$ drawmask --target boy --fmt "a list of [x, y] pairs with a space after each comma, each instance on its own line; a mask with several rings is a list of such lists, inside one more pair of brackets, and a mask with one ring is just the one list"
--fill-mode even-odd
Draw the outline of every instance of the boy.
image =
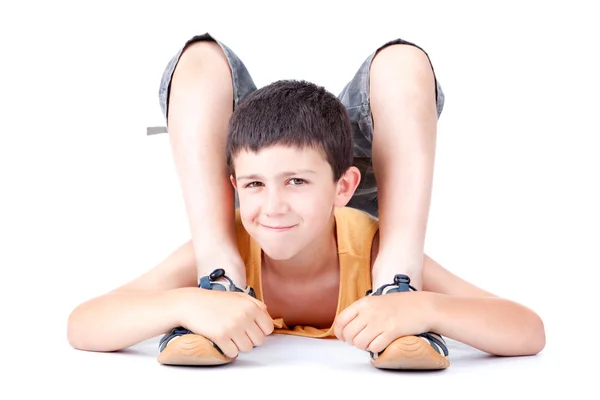
[[[355, 165], [361, 170], [361, 183], [348, 205], [368, 212], [380, 219], [381, 246], [373, 270], [373, 288], [391, 281], [396, 274], [410, 275], [414, 288], [421, 289], [424, 244], [432, 187], [437, 120], [442, 110], [445, 96], [436, 78], [428, 55], [418, 45], [397, 38], [382, 45], [366, 58], [339, 96], [347, 110], [353, 127]], [[162, 76], [159, 92], [160, 105], [168, 125], [168, 131], [189, 222], [199, 278], [208, 274], [215, 264], [228, 271], [231, 280], [241, 287], [246, 286], [245, 267], [235, 244], [233, 210], [236, 198], [230, 184], [224, 158], [227, 124], [234, 109], [257, 87], [241, 59], [227, 46], [207, 33], [191, 38], [170, 60]], [[215, 245], [207, 245], [202, 238], [213, 236]], [[149, 133], [166, 132], [166, 128], [149, 128]]]
[[[361, 171], [354, 165], [353, 127], [345, 104], [323, 89], [307, 82], [279, 81], [253, 92], [238, 104], [229, 121], [225, 157], [231, 183], [239, 196], [239, 209], [235, 213], [234, 235], [236, 247], [244, 264], [246, 287], [236, 284], [221, 267], [199, 278], [193, 241], [186, 242], [155, 268], [109, 293], [86, 302], [75, 309], [69, 318], [68, 339], [75, 348], [94, 351], [114, 351], [166, 332], [159, 344], [159, 363], [182, 365], [209, 365], [230, 363], [240, 354], [262, 344], [266, 336], [274, 332], [312, 337], [336, 337], [369, 352], [374, 367], [394, 369], [441, 369], [449, 366], [448, 351], [442, 336], [449, 337], [493, 354], [506, 356], [536, 354], [546, 345], [543, 323], [535, 313], [523, 306], [495, 296], [457, 277], [425, 255], [422, 267], [422, 290], [416, 290], [407, 274], [396, 274], [393, 282], [373, 287], [373, 267], [379, 251], [380, 232], [378, 219], [363, 210], [348, 207], [361, 181]], [[215, 240], [205, 240], [204, 246], [218, 245]]]

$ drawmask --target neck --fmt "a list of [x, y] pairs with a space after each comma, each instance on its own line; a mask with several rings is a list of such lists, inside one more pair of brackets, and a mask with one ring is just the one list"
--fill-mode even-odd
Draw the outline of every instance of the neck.
[[263, 273], [267, 272], [282, 282], [291, 281], [296, 283], [309, 281], [320, 278], [325, 274], [331, 271], [333, 266], [337, 267], [337, 240], [335, 219], [332, 215], [328, 228], [326, 228], [321, 236], [315, 238], [305, 250], [291, 259], [285, 260], [274, 260], [264, 253], [262, 255], [262, 267]]

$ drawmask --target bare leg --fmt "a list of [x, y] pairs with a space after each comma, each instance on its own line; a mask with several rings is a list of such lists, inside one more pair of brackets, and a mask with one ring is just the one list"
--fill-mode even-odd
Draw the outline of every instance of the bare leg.
[[173, 155], [183, 194], [191, 230], [199, 277], [207, 275], [216, 268], [223, 268], [238, 287], [246, 287], [245, 267], [235, 241], [233, 188], [228, 178], [225, 156], [227, 125], [233, 111], [233, 88], [231, 71], [225, 55], [217, 43], [202, 41], [190, 45], [181, 56], [172, 78], [168, 115], [168, 126]]
[[372, 155], [374, 171], [378, 185], [380, 228], [380, 250], [373, 267], [373, 290], [386, 283], [391, 283], [395, 274], [407, 274], [411, 279], [411, 284], [419, 291], [422, 287], [422, 268], [424, 260], [424, 245], [431, 198], [437, 128], [437, 118], [434, 75], [426, 54], [418, 48], [408, 45], [391, 45], [378, 52], [371, 65], [370, 76], [370, 97], [374, 126]]

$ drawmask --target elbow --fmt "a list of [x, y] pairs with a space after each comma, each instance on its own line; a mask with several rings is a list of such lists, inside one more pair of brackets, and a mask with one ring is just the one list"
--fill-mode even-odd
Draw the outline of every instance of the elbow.
[[526, 323], [519, 326], [518, 330], [512, 334], [519, 338], [519, 340], [511, 340], [512, 344], [505, 351], [499, 352], [498, 356], [533, 356], [538, 354], [545, 348], [546, 342], [546, 337], [544, 324], [541, 318], [536, 314], [532, 312]]
[[70, 346], [77, 350], [89, 350], [85, 343], [85, 337], [84, 330], [81, 325], [78, 316], [78, 307], [68, 316], [67, 327], [67, 340]]
[[529, 331], [527, 343], [527, 350], [524, 355], [536, 355], [542, 351], [545, 347], [546, 343], [546, 338], [545, 327], [543, 321], [540, 316], [534, 313], [530, 327]]
[[520, 315], [513, 315], [510, 319], [503, 322], [507, 329], [496, 329], [496, 332], [500, 333], [489, 347], [480, 349], [494, 356], [503, 357], [510, 357], [533, 356], [542, 352], [546, 345], [546, 335], [543, 321], [539, 315], [529, 309], [525, 309]]
[[88, 320], [85, 310], [85, 305], [81, 305], [72, 311], [68, 318], [66, 334], [69, 345], [77, 350], [88, 351], [106, 351], [98, 341], [98, 335], [95, 335], [96, 330], [93, 324], [89, 324], [86, 320]]
[[83, 303], [74, 309], [69, 316], [67, 322], [66, 337], [68, 342], [71, 347], [77, 350], [92, 352], [115, 352], [123, 349], [120, 338], [110, 334], [110, 329], [107, 330], [107, 325], [106, 320], [102, 319], [99, 312], [94, 312], [94, 307], [89, 303]]

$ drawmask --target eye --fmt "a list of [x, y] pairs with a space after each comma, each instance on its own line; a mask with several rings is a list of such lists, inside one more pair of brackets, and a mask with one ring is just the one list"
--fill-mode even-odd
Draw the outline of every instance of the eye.
[[294, 186], [297, 186], [305, 184], [307, 182], [303, 179], [299, 178], [293, 178], [288, 181]]
[[257, 181], [253, 181], [255, 182], [251, 182], [245, 185], [244, 188], [251, 188], [260, 187], [258, 186], [263, 184], [262, 183]]

